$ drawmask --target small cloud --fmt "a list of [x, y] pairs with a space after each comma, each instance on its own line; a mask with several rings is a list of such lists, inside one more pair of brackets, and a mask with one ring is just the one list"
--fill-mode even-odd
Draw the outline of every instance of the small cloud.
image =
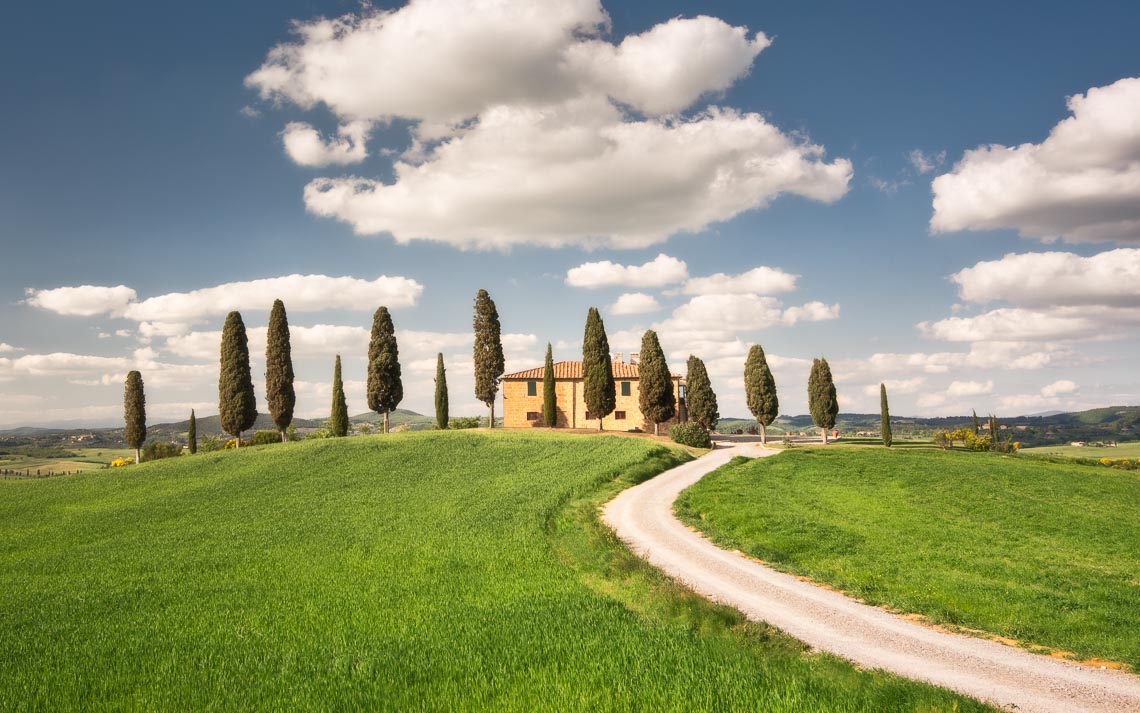
[[868, 179], [871, 185], [877, 190], [885, 195], [892, 196], [896, 195], [901, 188], [911, 185], [910, 181], [905, 179], [887, 180], [873, 176]]
[[688, 277], [687, 264], [683, 261], [660, 253], [656, 258], [641, 265], [622, 265], [607, 261], [585, 263], [569, 270], [565, 278], [565, 284], [575, 287], [593, 289], [610, 286], [637, 287], [659, 287], [684, 281]]
[[920, 176], [931, 172], [943, 165], [947, 155], [945, 150], [939, 152], [935, 154], [925, 154], [921, 149], [914, 149], [908, 153], [908, 160]]
[[241, 108], [238, 113], [242, 116], [251, 119], [255, 119], [261, 117], [261, 111], [249, 105], [246, 105]]
[[1047, 398], [1052, 398], [1061, 395], [1074, 394], [1080, 387], [1074, 382], [1070, 380], [1059, 380], [1045, 386], [1041, 390], [1041, 395]]
[[627, 293], [620, 295], [614, 304], [609, 307], [608, 311], [614, 315], [624, 315], [641, 314], [659, 311], [661, 307], [660, 303], [650, 295], [638, 292], [639, 293]]

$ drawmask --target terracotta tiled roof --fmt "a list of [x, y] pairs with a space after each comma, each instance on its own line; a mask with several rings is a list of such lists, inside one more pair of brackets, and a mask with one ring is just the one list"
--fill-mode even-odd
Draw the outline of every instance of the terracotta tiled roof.
[[[560, 361], [553, 364], [555, 380], [571, 380], [583, 378], [582, 361]], [[638, 365], [620, 362], [612, 362], [614, 379], [639, 379], [639, 369]], [[504, 375], [502, 379], [536, 380], [544, 378], [545, 367], [539, 367]], [[682, 378], [677, 374], [671, 374], [676, 379]]]

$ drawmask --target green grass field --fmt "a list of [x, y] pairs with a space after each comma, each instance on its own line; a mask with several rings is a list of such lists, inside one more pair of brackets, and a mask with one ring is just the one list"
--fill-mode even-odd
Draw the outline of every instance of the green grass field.
[[1048, 446], [1023, 449], [1023, 453], [1048, 456], [1052, 455], [1076, 458], [1093, 458], [1098, 459], [1107, 457], [1112, 459], [1135, 458], [1140, 458], [1140, 441], [1120, 442], [1117, 447], [1099, 447], [1087, 446], [1083, 447], [1063, 446]]
[[1140, 473], [961, 452], [815, 449], [789, 452], [767, 460], [737, 461], [710, 475], [681, 495], [677, 509], [682, 518], [724, 545], [894, 610], [921, 614], [938, 624], [978, 629], [1030, 645], [1071, 652], [1081, 658], [1098, 657], [1140, 669], [1140, 521]]
[[206, 454], [63, 478], [0, 482], [0, 710], [366, 709], [461, 710], [751, 710], [784, 711], [986, 710], [980, 704], [931, 687], [852, 667], [830, 656], [806, 654], [798, 643], [689, 594], [629, 553], [597, 521], [598, 504], [622, 488], [688, 456], [645, 439], [512, 433], [434, 432], [305, 442]]
[[[118, 457], [134, 456], [134, 449], [96, 448], [68, 448], [59, 450], [72, 454], [71, 456], [31, 455], [18, 452], [24, 449], [13, 449], [17, 452], [0, 454], [0, 469], [9, 469], [29, 472], [33, 474], [38, 470], [45, 474], [49, 472], [83, 472], [102, 468]], [[47, 450], [58, 450], [56, 449], [33, 449], [33, 452]]]

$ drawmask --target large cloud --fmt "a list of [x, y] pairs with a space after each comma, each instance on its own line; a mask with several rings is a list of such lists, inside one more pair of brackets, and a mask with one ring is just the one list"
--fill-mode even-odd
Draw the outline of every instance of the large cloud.
[[933, 180], [934, 212], [930, 227], [936, 232], [1014, 228], [1024, 237], [1052, 240], [1059, 238], [1074, 242], [1140, 240], [1140, 78], [1124, 78], [1111, 85], [1092, 89], [1068, 99], [1071, 116], [1057, 124], [1043, 143], [1008, 147], [994, 144], [968, 151], [951, 171]]
[[[849, 160], [825, 161], [823, 148], [780, 132], [759, 114], [712, 107], [693, 115], [682, 115], [705, 95], [722, 91], [747, 73], [769, 39], [711, 17], [676, 18], [615, 45], [598, 37], [609, 21], [597, 0], [548, 4], [519, 0], [413, 0], [402, 9], [297, 23], [297, 40], [277, 46], [246, 82], [265, 98], [311, 108], [322, 103], [343, 122], [383, 121], [396, 117], [412, 121], [413, 146], [395, 163], [393, 183], [357, 176], [314, 179], [303, 192], [310, 212], [346, 221], [360, 234], [390, 233], [398, 242], [433, 239], [462, 247], [503, 248], [519, 244], [643, 247], [680, 232], [696, 232], [789, 193], [831, 203], [845, 194], [852, 171]], [[323, 158], [326, 146], [307, 126], [308, 155]]]

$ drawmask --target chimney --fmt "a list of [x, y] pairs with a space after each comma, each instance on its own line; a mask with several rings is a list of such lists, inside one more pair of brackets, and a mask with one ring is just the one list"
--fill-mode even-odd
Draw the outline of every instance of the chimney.
[[630, 365], [639, 365], [639, 352], [630, 352]]
[[616, 352], [614, 358], [614, 362], [617, 363], [623, 363], [623, 353], [621, 352]]

